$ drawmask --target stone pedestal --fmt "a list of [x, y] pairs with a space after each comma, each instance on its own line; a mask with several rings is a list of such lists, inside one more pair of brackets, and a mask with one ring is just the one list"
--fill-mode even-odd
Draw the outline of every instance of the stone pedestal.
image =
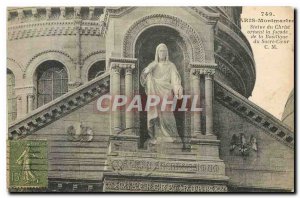
[[[114, 111], [112, 120], [114, 128], [120, 128], [120, 131], [112, 131], [112, 135], [110, 141], [110, 151], [106, 162], [107, 168], [103, 177], [104, 187], [104, 192], [226, 192], [228, 178], [225, 174], [225, 164], [219, 157], [219, 141], [213, 131], [213, 76], [215, 69], [215, 65], [191, 64], [191, 74], [193, 78], [193, 94], [198, 95], [200, 100], [202, 94], [205, 94], [205, 113], [205, 131], [201, 131], [201, 117], [199, 112], [193, 113], [193, 129], [191, 133], [191, 137], [181, 139], [177, 137], [176, 141], [170, 138], [157, 137], [156, 144], [148, 144], [147, 149], [143, 150], [137, 148], [138, 138], [133, 130], [123, 129], [119, 126], [120, 114]], [[111, 93], [115, 95], [120, 93], [120, 70], [125, 68], [125, 94], [130, 97], [132, 96], [132, 69], [134, 69], [134, 60], [110, 58], [110, 63], [111, 69], [113, 76], [112, 81]], [[126, 112], [124, 121], [129, 128], [132, 127], [133, 115]], [[205, 78], [205, 93], [200, 92], [201, 85], [200, 78], [202, 74]], [[200, 107], [200, 101], [197, 101], [197, 107]]]
[[104, 191], [107, 192], [227, 192], [227, 182], [228, 178], [225, 174], [225, 165], [223, 161], [219, 159], [219, 140], [203, 139], [191, 139], [191, 151], [182, 151], [182, 143], [166, 142], [163, 144], [158, 144], [146, 150], [126, 151], [125, 152], [120, 150], [112, 153], [108, 156], [106, 173], [104, 175]]

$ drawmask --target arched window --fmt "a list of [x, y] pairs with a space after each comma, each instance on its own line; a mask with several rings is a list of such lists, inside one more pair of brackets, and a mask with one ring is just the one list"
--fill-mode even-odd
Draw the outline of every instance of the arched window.
[[64, 66], [64, 65], [57, 61], [46, 61], [39, 66], [37, 70], [37, 101], [38, 107], [39, 107], [51, 101], [64, 94], [68, 91], [68, 77], [67, 72]]
[[105, 72], [105, 60], [101, 61], [99, 61], [93, 64], [90, 68], [88, 72], [88, 81], [89, 81], [99, 76]]
[[9, 123], [14, 120], [16, 119], [17, 113], [17, 108], [15, 92], [15, 78], [13, 73], [8, 69], [7, 70], [7, 101], [8, 121]]

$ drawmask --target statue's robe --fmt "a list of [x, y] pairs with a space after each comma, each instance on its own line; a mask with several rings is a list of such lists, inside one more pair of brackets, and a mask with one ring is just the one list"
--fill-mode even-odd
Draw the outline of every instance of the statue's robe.
[[[141, 83], [144, 88], [147, 95], [154, 95], [159, 96], [162, 100], [165, 96], [169, 100], [173, 100], [174, 96], [175, 90], [182, 88], [181, 83], [181, 79], [175, 65], [171, 62], [167, 60], [163, 62], [154, 61], [148, 65], [145, 69], [153, 67], [155, 68], [147, 74], [143, 71], [141, 75]], [[180, 138], [177, 130], [175, 118], [173, 112], [168, 110], [164, 111], [161, 111], [161, 103], [152, 108], [147, 111], [147, 126], [149, 135], [151, 139], [155, 139], [159, 140], [161, 139], [173, 141]]]

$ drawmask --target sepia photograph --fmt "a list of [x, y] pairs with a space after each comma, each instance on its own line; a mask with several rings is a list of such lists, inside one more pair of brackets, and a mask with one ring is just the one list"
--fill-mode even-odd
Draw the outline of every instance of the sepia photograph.
[[32, 6], [6, 7], [6, 106], [6, 190], [11, 193], [66, 192], [102, 193], [107, 192], [173, 192], [195, 193], [270, 192], [290, 193], [295, 192], [295, 104], [294, 88], [295, 79], [295, 8], [288, 6], [92, 6]]

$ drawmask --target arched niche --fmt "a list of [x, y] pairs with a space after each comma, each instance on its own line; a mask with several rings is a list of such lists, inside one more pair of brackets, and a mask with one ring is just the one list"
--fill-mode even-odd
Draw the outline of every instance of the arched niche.
[[189, 24], [179, 18], [170, 15], [162, 14], [154, 14], [142, 18], [137, 21], [129, 28], [124, 37], [123, 44], [123, 49], [122, 56], [128, 58], [133, 58], [135, 54], [135, 48], [137, 40], [144, 31], [149, 28], [157, 26], [163, 26], [171, 28], [177, 31], [181, 36], [187, 46], [187, 50], [190, 55], [190, 62], [205, 62], [205, 52], [203, 42], [200, 36]]
[[[179, 32], [175, 29], [168, 26], [159, 25], [148, 28], [141, 33], [136, 40], [134, 56], [138, 61], [137, 67], [134, 71], [133, 75], [134, 89], [135, 94], [139, 94], [142, 96], [142, 100], [143, 106], [146, 102], [146, 95], [144, 89], [141, 85], [139, 80], [139, 76], [144, 68], [150, 63], [154, 60], [156, 48], [160, 43], [166, 44], [168, 48], [170, 61], [174, 63], [181, 77], [184, 94], [190, 94], [190, 80], [189, 63], [191, 59], [192, 54], [189, 53], [188, 47], [184, 39]], [[190, 135], [190, 130], [191, 116], [189, 112], [174, 112], [177, 127], [179, 134], [183, 140]], [[135, 122], [139, 129], [140, 133], [141, 147], [143, 144], [148, 137], [147, 132], [147, 112], [140, 112], [136, 117], [137, 122]], [[177, 101], [179, 106], [181, 101]]]

